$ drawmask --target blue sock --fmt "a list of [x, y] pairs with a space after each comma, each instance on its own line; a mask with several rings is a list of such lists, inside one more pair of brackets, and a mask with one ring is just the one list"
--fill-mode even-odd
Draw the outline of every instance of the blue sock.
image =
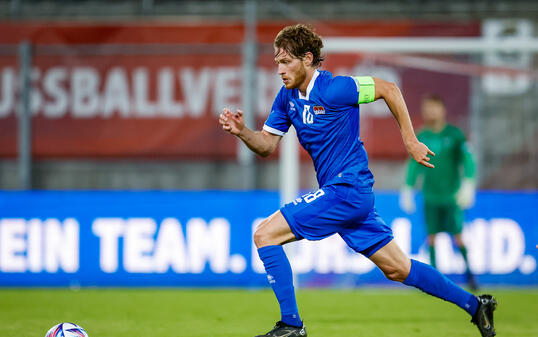
[[476, 297], [455, 284], [437, 270], [428, 265], [415, 260], [411, 260], [411, 269], [409, 275], [403, 283], [409, 286], [413, 286], [429, 294], [453, 303], [465, 310], [472, 316], [476, 313], [479, 303]]
[[269, 281], [280, 305], [281, 315], [281, 321], [289, 325], [300, 327], [303, 324], [299, 315], [295, 296], [293, 282], [293, 275], [289, 261], [281, 245], [264, 246], [258, 249], [258, 254], [264, 265], [267, 275]]

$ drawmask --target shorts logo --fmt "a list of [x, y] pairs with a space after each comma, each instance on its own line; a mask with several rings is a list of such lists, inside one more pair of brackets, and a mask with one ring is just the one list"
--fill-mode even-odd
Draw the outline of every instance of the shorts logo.
[[314, 106], [313, 109], [314, 114], [316, 115], [320, 115], [325, 114], [325, 110], [323, 106]]

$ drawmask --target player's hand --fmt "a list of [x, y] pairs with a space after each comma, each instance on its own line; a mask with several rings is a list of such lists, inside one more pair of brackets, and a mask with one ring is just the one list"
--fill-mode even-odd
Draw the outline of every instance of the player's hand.
[[237, 110], [237, 113], [233, 113], [225, 107], [219, 117], [219, 122], [222, 126], [223, 130], [228, 132], [233, 135], [239, 135], [244, 128], [245, 124], [242, 110]]
[[435, 153], [430, 150], [426, 145], [418, 141], [416, 141], [408, 147], [408, 151], [409, 153], [417, 163], [430, 168], [434, 168], [434, 164], [433, 166], [430, 162], [429, 164], [430, 158], [429, 156], [435, 156]]

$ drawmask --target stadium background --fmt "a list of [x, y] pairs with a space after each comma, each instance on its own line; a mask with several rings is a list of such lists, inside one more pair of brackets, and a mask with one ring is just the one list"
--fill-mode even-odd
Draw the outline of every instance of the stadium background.
[[[251, 241], [253, 226], [289, 199], [289, 185], [302, 192], [317, 188], [311, 161], [301, 149], [297, 167], [287, 165], [278, 154], [265, 159], [256, 158], [220, 129], [216, 119], [221, 107], [245, 108], [251, 126], [261, 128], [280, 83], [275, 73], [271, 43], [276, 33], [287, 24], [310, 22], [325, 39], [327, 59], [323, 67], [337, 74], [370, 74], [396, 82], [403, 91], [416, 129], [422, 124], [419, 108], [420, 98], [427, 93], [439, 93], [447, 102], [448, 120], [466, 131], [477, 160], [479, 190], [475, 207], [467, 212], [464, 239], [469, 243], [471, 267], [484, 287], [525, 287], [513, 295], [520, 298], [536, 296], [538, 245], [538, 109], [537, 63], [538, 7], [535, 1], [383, 1], [379, 2], [355, 1], [71, 1], [3, 0], [0, 9], [0, 287], [145, 287], [264, 288], [268, 285]], [[406, 155], [395, 121], [382, 101], [361, 108], [361, 132], [376, 180], [377, 206], [384, 219], [392, 225], [400, 245], [413, 257], [427, 261], [424, 227], [419, 210], [409, 217], [398, 208], [397, 193], [403, 178]], [[293, 244], [290, 249], [298, 288], [356, 289], [366, 285], [390, 286], [368, 260], [352, 254], [337, 237], [322, 242]], [[463, 262], [447, 236], [438, 237], [438, 268], [456, 282], [463, 281]], [[343, 38], [407, 39], [408, 44], [427, 42], [427, 46], [406, 52], [356, 48], [356, 42], [344, 41], [345, 50], [337, 49]], [[8, 309], [36, 290], [5, 290], [0, 305]], [[447, 37], [487, 44], [483, 48], [442, 49]], [[47, 331], [61, 317], [35, 322], [34, 331]], [[25, 321], [5, 321], [1, 325], [6, 336]], [[44, 290], [40, 297], [54, 296], [54, 291]], [[88, 322], [93, 331], [99, 331], [94, 322]], [[66, 292], [65, 301], [77, 294]]]

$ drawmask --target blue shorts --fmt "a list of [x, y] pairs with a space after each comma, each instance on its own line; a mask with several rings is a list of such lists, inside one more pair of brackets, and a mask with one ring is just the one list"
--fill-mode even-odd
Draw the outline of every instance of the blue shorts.
[[369, 257], [393, 239], [392, 229], [381, 219], [374, 207], [374, 194], [372, 190], [346, 183], [339, 183], [324, 186], [320, 189], [305, 195], [284, 206], [280, 210], [297, 239], [320, 240], [338, 233], [350, 248], [357, 252]]

